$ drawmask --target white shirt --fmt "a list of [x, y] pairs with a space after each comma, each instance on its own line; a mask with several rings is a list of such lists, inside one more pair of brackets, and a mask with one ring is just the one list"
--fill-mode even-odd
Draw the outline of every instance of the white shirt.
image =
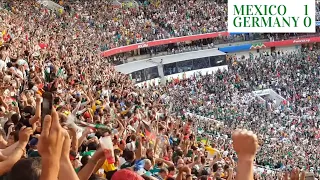
[[16, 73], [21, 77], [23, 78], [24, 76], [23, 72], [21, 70], [17, 69], [16, 68]]
[[2, 60], [0, 60], [0, 72], [5, 70], [6, 68], [6, 63]]
[[126, 143], [126, 148], [130, 150], [131, 151], [135, 151], [136, 149], [135, 141], [133, 141], [131, 142], [127, 144]]
[[120, 157], [119, 160], [119, 164], [118, 169], [120, 169], [120, 167], [127, 161], [122, 157]]
[[22, 65], [26, 67], [26, 70], [29, 70], [29, 67], [27, 62], [23, 59], [20, 59], [16, 62], [20, 65]]

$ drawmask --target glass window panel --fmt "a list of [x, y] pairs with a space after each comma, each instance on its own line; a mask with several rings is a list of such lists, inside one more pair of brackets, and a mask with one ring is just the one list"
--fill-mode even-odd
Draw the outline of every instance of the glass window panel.
[[216, 66], [215, 65], [216, 58], [213, 56], [209, 57], [208, 57], [210, 61], [210, 66], [212, 67]]
[[187, 61], [183, 61], [177, 62], [178, 73], [180, 73], [193, 70], [193, 60], [185, 60]]
[[226, 65], [226, 56], [224, 55], [220, 55], [222, 56], [214, 56], [210, 57], [210, 66], [213, 67]]
[[209, 58], [207, 57], [203, 57], [205, 58], [194, 59], [193, 62], [193, 68], [194, 68], [193, 70], [201, 69], [210, 67], [210, 65]]
[[140, 71], [136, 71], [132, 73], [132, 79], [135, 79], [137, 83], [138, 82], [141, 82], [146, 80], [145, 77], [144, 70], [138, 70]]
[[152, 67], [145, 69], [146, 80], [155, 79], [153, 78], [158, 78], [159, 76], [158, 67], [156, 66], [154, 67]]
[[218, 64], [218, 66], [227, 65], [226, 58], [226, 56], [224, 55], [220, 55], [222, 56], [218, 56], [217, 66]]
[[166, 64], [163, 66], [164, 74], [165, 76], [178, 73], [177, 67], [176, 63], [169, 63], [171, 64]]

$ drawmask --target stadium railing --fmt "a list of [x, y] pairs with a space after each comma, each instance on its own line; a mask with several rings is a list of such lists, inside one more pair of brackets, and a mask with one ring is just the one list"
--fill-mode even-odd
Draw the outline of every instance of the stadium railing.
[[[150, 49], [161, 46], [165, 45], [176, 44], [187, 42], [192, 42], [202, 40], [210, 40], [215, 43], [208, 44], [204, 46], [200, 43], [201, 48], [211, 48], [215, 46], [219, 46], [219, 44], [225, 43], [225, 48], [232, 45], [229, 43], [240, 42], [243, 44], [250, 45], [248, 50], [252, 49], [258, 49], [269, 48], [279, 46], [293, 46], [299, 44], [304, 44], [311, 43], [320, 42], [319, 32], [311, 34], [301, 34], [283, 35], [283, 34], [272, 37], [268, 34], [264, 34], [260, 35], [260, 41], [256, 42], [245, 41], [247, 38], [243, 38], [242, 41], [234, 37], [244, 36], [243, 37], [248, 37], [247, 40], [258, 40], [259, 37], [250, 35], [243, 35], [235, 34], [237, 35], [224, 31], [222, 32], [218, 32], [187, 36], [165, 39], [151, 41], [134, 44], [118, 47], [103, 51], [100, 55], [103, 57], [111, 57], [115, 55], [126, 54], [131, 52], [138, 51], [146, 49]], [[269, 39], [265, 39], [268, 37]], [[213, 44], [213, 46], [209, 45]], [[122, 62], [121, 64], [126, 62]], [[135, 59], [135, 57], [132, 58]]]

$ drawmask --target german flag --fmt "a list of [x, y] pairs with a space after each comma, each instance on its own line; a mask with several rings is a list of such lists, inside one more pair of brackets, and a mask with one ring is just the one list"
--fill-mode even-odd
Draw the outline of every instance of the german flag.
[[153, 133], [145, 129], [145, 134], [148, 139], [154, 143], [155, 143], [156, 139], [156, 135]]
[[141, 122], [143, 122], [145, 135], [147, 138], [154, 142], [156, 141], [156, 136], [153, 132], [152, 134], [152, 131], [148, 123], [144, 121]]

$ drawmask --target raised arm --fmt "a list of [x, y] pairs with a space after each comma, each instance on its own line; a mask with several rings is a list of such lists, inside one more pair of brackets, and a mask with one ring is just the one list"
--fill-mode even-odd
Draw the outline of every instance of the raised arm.
[[78, 176], [80, 180], [88, 180], [96, 168], [97, 165], [102, 163], [98, 163], [100, 162], [104, 162], [104, 152], [102, 148], [98, 149], [86, 165], [79, 171]]
[[258, 142], [257, 137], [252, 131], [242, 130], [238, 130], [233, 133], [232, 137], [234, 150], [236, 151], [238, 158], [236, 180], [253, 180], [253, 163], [257, 150], [258, 146]]
[[90, 128], [86, 128], [83, 132], [82, 135], [78, 140], [77, 146], [79, 146], [76, 148], [79, 148], [90, 133]]
[[4, 106], [5, 109], [8, 110], [8, 106], [4, 101], [2, 96], [0, 96], [0, 105]]
[[30, 128], [22, 127], [19, 133], [19, 142], [13, 145], [14, 147], [11, 152], [9, 156], [4, 161], [0, 162], [0, 175], [2, 175], [10, 171], [14, 164], [23, 156], [25, 152], [25, 148], [28, 142], [29, 138], [29, 137], [33, 132], [32, 128]]
[[36, 123], [34, 122], [36, 122], [40, 119], [41, 115], [41, 99], [40, 95], [37, 94], [36, 97], [36, 106], [35, 117], [34, 115], [31, 119], [30, 117], [29, 124], [32, 125]]
[[39, 139], [38, 147], [38, 151], [42, 158], [42, 170], [40, 178], [40, 180], [57, 180], [58, 178], [60, 167], [60, 162], [63, 144], [64, 144], [65, 133], [59, 122], [59, 118], [57, 113], [54, 108], [52, 114], [53, 115], [47, 115], [44, 119], [42, 127], [42, 131], [40, 136]]
[[61, 154], [60, 164], [60, 168], [58, 178], [64, 180], [79, 180], [79, 179], [73, 167], [69, 158], [70, 148], [71, 144], [71, 140], [66, 130], [64, 134], [65, 136], [64, 142]]
[[76, 129], [72, 128], [70, 130], [71, 134], [70, 132], [71, 140], [71, 150], [75, 152], [78, 152], [78, 146], [79, 148], [77, 134]]

